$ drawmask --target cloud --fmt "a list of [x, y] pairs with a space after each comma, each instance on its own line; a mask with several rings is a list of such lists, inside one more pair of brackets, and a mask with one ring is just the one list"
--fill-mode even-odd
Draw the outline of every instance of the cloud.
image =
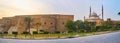
[[0, 0], [0, 17], [7, 16], [20, 15], [33, 14], [43, 13], [47, 13], [53, 10], [51, 10], [52, 8], [50, 6], [45, 3], [39, 1], [39, 2], [36, 0]]

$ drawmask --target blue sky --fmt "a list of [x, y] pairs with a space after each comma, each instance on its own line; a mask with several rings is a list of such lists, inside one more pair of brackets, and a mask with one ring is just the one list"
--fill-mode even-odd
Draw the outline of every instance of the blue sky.
[[120, 5], [120, 0], [16, 0], [18, 1], [12, 0], [0, 0], [0, 10], [1, 12], [0, 17], [10, 16], [19, 15], [24, 15], [29, 14], [27, 15], [32, 14], [42, 14], [40, 13], [44, 14], [42, 13], [47, 14], [45, 13], [50, 14], [48, 13], [53, 14], [55, 13], [60, 14], [70, 14], [74, 15], [76, 21], [77, 20], [83, 19], [84, 16], [88, 17], [89, 13], [89, 7], [91, 4], [92, 10], [92, 11], [97, 13], [98, 15], [101, 14], [101, 8], [103, 3], [104, 7], [104, 18], [107, 19], [105, 18], [110, 18], [114, 20], [120, 20], [120, 16], [117, 15], [118, 12], [120, 12], [120, 7], [119, 3]]

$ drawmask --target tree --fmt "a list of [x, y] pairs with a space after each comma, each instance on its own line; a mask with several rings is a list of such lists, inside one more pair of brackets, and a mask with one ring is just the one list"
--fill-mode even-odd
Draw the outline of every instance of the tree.
[[31, 25], [30, 25], [33, 20], [31, 17], [25, 17], [25, 21], [27, 22], [27, 29], [29, 29], [29, 33], [30, 33], [30, 29]]
[[114, 25], [115, 30], [120, 30], [120, 24], [118, 23]]
[[106, 31], [107, 30], [113, 27], [112, 23], [111, 18], [107, 18], [107, 21], [105, 21], [104, 26], [106, 27]]
[[120, 15], [120, 12], [118, 12], [118, 15]]
[[91, 32], [95, 32], [96, 30], [96, 22], [89, 22], [90, 26]]
[[96, 28], [92, 27], [91, 30], [91, 32], [96, 32], [97, 31]]
[[74, 22], [75, 26], [76, 29], [75, 29], [77, 33], [80, 29], [84, 29], [85, 25], [84, 27], [84, 22], [80, 20], [78, 20]]
[[35, 25], [37, 29], [37, 32], [39, 32], [39, 28], [41, 24], [42, 23], [36, 23]]
[[68, 30], [74, 30], [75, 32], [75, 26], [74, 21], [70, 20], [69, 19], [65, 25], [66, 28], [67, 26]]
[[90, 22], [86, 21], [84, 21], [84, 27], [85, 25], [84, 29], [87, 31], [84, 32], [89, 32], [90, 30]]
[[109, 25], [113, 25], [112, 24], [111, 18], [108, 18], [106, 22], [108, 26]]

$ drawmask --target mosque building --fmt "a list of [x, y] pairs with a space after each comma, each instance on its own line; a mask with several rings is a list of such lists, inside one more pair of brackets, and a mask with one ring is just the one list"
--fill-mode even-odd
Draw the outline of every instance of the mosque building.
[[[95, 22], [96, 24], [96, 26], [102, 26], [102, 25], [104, 21], [103, 16], [104, 18], [104, 10], [102, 5], [102, 11], [101, 9], [102, 13], [103, 14], [99, 15], [96, 13], [95, 12], [91, 13], [92, 12], [91, 9], [91, 5], [90, 8], [89, 17], [87, 18], [84, 17], [84, 21], [91, 22]], [[102, 17], [101, 18], [101, 16], [102, 16]]]

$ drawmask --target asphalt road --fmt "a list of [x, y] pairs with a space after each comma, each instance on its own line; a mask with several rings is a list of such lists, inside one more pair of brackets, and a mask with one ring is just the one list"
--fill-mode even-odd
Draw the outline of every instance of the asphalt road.
[[116, 32], [115, 32], [104, 34], [98, 35], [88, 36], [76, 38], [66, 39], [57, 39], [43, 40], [31, 40], [33, 39], [29, 40], [15, 39], [0, 39], [0, 43], [120, 43], [120, 31]]

